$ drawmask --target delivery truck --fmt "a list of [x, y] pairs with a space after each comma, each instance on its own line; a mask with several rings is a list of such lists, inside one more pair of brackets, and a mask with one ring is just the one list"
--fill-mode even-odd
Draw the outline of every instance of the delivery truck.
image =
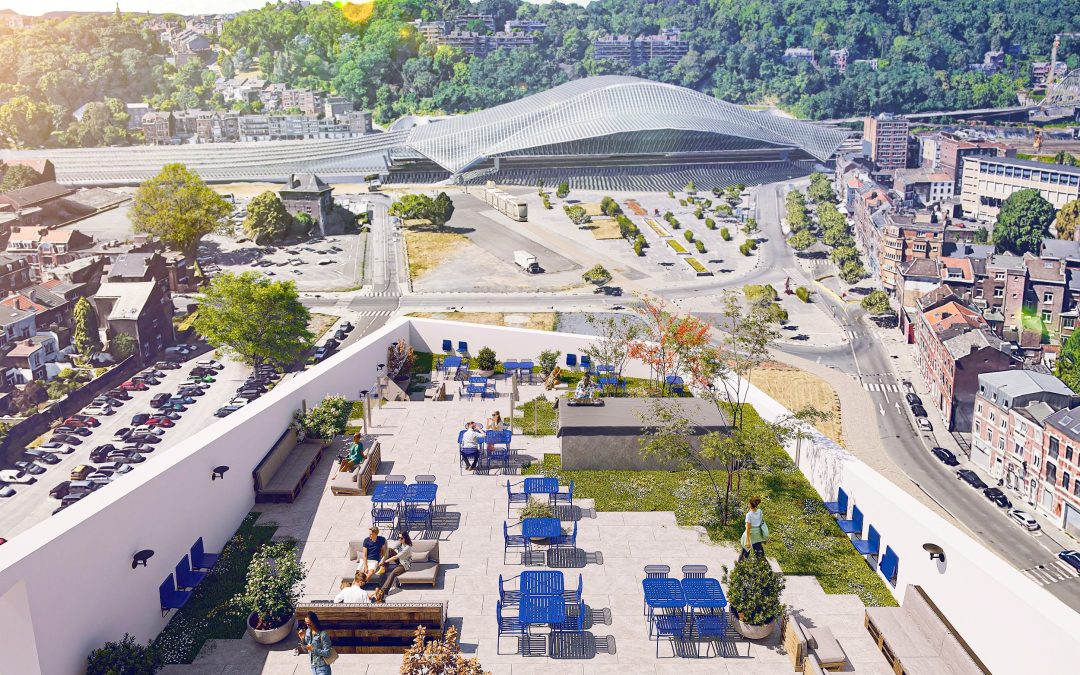
[[532, 274], [538, 273], [542, 271], [535, 256], [524, 250], [516, 250], [514, 253], [514, 263], [526, 272]]

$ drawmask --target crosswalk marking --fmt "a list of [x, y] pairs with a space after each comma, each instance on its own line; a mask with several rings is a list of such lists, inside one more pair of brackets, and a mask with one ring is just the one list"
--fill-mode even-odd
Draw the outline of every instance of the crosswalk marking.
[[364, 317], [371, 317], [388, 316], [394, 313], [394, 310], [376, 310], [372, 311], [368, 311], [360, 312], [356, 313], [357, 316]]
[[1080, 575], [1074, 568], [1060, 560], [1054, 560], [1048, 564], [1032, 567], [1021, 571], [1036, 583], [1041, 586], [1059, 582], [1076, 577]]
[[869, 391], [882, 392], [894, 392], [899, 393], [900, 390], [897, 384], [882, 383], [863, 382], [863, 387]]
[[362, 297], [396, 297], [400, 295], [398, 292], [392, 291], [370, 291], [366, 292], [361, 292], [359, 295]]

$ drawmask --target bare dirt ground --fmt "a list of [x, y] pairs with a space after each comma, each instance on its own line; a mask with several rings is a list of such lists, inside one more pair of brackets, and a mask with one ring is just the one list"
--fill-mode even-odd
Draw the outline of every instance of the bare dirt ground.
[[816, 424], [816, 428], [828, 437], [843, 446], [840, 404], [837, 395], [831, 386], [823, 380], [807, 372], [777, 362], [770, 362], [752, 374], [750, 382], [790, 410], [796, 410], [809, 406], [830, 414], [829, 418]]

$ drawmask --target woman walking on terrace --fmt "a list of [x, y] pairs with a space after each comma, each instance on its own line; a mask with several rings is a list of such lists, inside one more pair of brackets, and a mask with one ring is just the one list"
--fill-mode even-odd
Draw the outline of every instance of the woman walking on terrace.
[[757, 557], [765, 557], [763, 543], [769, 538], [768, 528], [764, 521], [763, 513], [759, 507], [762, 500], [757, 496], [750, 498], [748, 511], [745, 518], [745, 529], [742, 539], [742, 547], [739, 558], [740, 561], [748, 557], [751, 547]]

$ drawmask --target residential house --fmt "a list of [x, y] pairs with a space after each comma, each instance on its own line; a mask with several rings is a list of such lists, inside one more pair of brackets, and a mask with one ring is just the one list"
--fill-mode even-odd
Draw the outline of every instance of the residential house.
[[36, 313], [35, 326], [41, 330], [47, 330], [55, 334], [59, 347], [63, 348], [70, 344], [73, 325], [73, 303], [66, 297], [42, 285], [35, 285], [8, 296], [0, 300], [0, 306]]
[[793, 47], [785, 49], [782, 60], [786, 62], [804, 62], [816, 67], [817, 64], [815, 55], [812, 49], [801, 47]]
[[17, 340], [0, 359], [0, 365], [4, 374], [4, 385], [9, 387], [19, 384], [24, 384], [33, 380], [52, 380], [60, 370], [55, 365], [51, 373], [48, 364], [56, 361], [61, 355], [56, 336], [48, 331]]
[[0, 351], [20, 339], [29, 337], [37, 333], [36, 313], [11, 307], [0, 306]]
[[279, 190], [279, 195], [286, 209], [291, 215], [296, 216], [301, 213], [305, 213], [310, 216], [324, 234], [333, 208], [332, 188], [314, 174], [292, 174], [287, 182], [285, 187]]
[[323, 94], [307, 89], [284, 89], [280, 95], [280, 102], [281, 108], [285, 110], [296, 109], [300, 111], [303, 115], [314, 117], [320, 112], [320, 101]]
[[31, 285], [29, 263], [22, 257], [0, 254], [0, 295], [16, 292]]
[[5, 158], [2, 163], [8, 167], [16, 165], [28, 166], [33, 169], [41, 176], [43, 181], [56, 181], [55, 167], [51, 160], [43, 158], [24, 157], [22, 158]]
[[967, 432], [971, 430], [975, 398], [980, 374], [1018, 368], [1023, 364], [1012, 356], [1012, 346], [994, 335], [989, 325], [976, 308], [965, 305], [952, 293], [928, 302], [926, 297], [919, 299], [919, 314], [916, 321], [914, 359], [916, 367], [930, 392], [928, 403], [938, 409], [949, 430]]
[[106, 281], [110, 283], [121, 283], [152, 282], [158, 285], [159, 293], [167, 296], [170, 290], [168, 265], [164, 256], [156, 252], [133, 252], [119, 255], [107, 270]]
[[991, 157], [1004, 156], [1015, 157], [1015, 149], [1010, 148], [1003, 143], [990, 141], [981, 135], [962, 130], [950, 132], [944, 131], [936, 134], [939, 156], [938, 168], [942, 172], [950, 176], [953, 182], [953, 193], [959, 195], [962, 187], [963, 166], [965, 158], [983, 156]]
[[480, 33], [468, 31], [452, 31], [441, 36], [438, 40], [439, 45], [449, 46], [459, 49], [468, 54], [482, 57], [499, 49], [517, 49], [535, 44], [536, 39], [532, 34], [521, 32], [505, 33], [501, 32], [489, 33]]
[[137, 355], [145, 361], [175, 342], [172, 318], [174, 312], [171, 297], [166, 293], [162, 293], [160, 284], [152, 281], [102, 283], [92, 300], [95, 304], [100, 327], [105, 330], [105, 342], [109, 343], [121, 332], [133, 338], [138, 347]]
[[971, 439], [971, 461], [993, 477], [1004, 481], [1004, 485], [1032, 504], [1035, 500], [1035, 491], [1030, 479], [1038, 475], [1044, 456], [1044, 423], [1053, 413], [1076, 404], [1077, 396], [1057, 378], [1048, 374], [1025, 369], [981, 374], [978, 379], [978, 392], [976, 396]]
[[69, 262], [78, 257], [78, 251], [85, 249], [93, 244], [93, 239], [74, 229], [50, 229], [35, 227], [15, 227], [12, 231], [8, 241], [6, 253], [23, 259], [29, 264], [32, 279], [41, 280], [44, 270]]
[[38, 184], [6, 192], [0, 194], [0, 211], [16, 215], [20, 225], [39, 225], [47, 218], [54, 219], [53, 215], [62, 209], [61, 199], [74, 193], [74, 189], [59, 184], [54, 181], [47, 181]]
[[915, 169], [897, 169], [894, 174], [894, 189], [898, 194], [903, 195], [903, 204], [908, 207], [925, 207], [942, 202], [952, 197], [954, 192], [953, 178], [947, 173], [926, 168]]
[[204, 112], [199, 114], [196, 121], [196, 135], [198, 142], [205, 143], [235, 141], [240, 139], [239, 120], [239, 114], [231, 112]]
[[1046, 418], [1044, 438], [1044, 459], [1041, 467], [1033, 467], [1029, 488], [1039, 509], [1052, 516], [1057, 524], [1074, 537], [1080, 537], [1080, 480], [1080, 425], [1080, 406], [1058, 411]]
[[353, 110], [353, 105], [351, 101], [345, 97], [335, 96], [327, 96], [323, 104], [323, 114], [325, 118], [335, 119]]
[[883, 227], [875, 227], [880, 240], [878, 247], [879, 259], [876, 266], [879, 270], [880, 283], [887, 292], [895, 292], [899, 281], [901, 267], [906, 262], [920, 258], [936, 259], [940, 257], [944, 241], [945, 225], [938, 221], [935, 215], [927, 212], [903, 213], [889, 211], [883, 213], [878, 220], [883, 220]]
[[593, 42], [594, 56], [597, 60], [606, 60], [622, 62], [634, 66], [644, 65], [655, 59], [661, 60], [669, 67], [673, 66], [689, 52], [689, 42], [683, 38], [679, 29], [672, 28], [663, 30], [659, 35], [632, 37], [626, 35], [604, 36], [597, 37]]
[[142, 122], [146, 115], [152, 111], [147, 103], [125, 103], [126, 111], [129, 117], [127, 126], [129, 130], [139, 129], [142, 128]]
[[840, 74], [844, 74], [847, 68], [849, 56], [849, 51], [845, 48], [840, 48], [842, 49], [829, 50], [829, 55], [830, 61]]
[[149, 112], [144, 115], [141, 122], [145, 143], [157, 145], [173, 143], [175, 134], [175, 121], [172, 113], [167, 111], [161, 112]]

